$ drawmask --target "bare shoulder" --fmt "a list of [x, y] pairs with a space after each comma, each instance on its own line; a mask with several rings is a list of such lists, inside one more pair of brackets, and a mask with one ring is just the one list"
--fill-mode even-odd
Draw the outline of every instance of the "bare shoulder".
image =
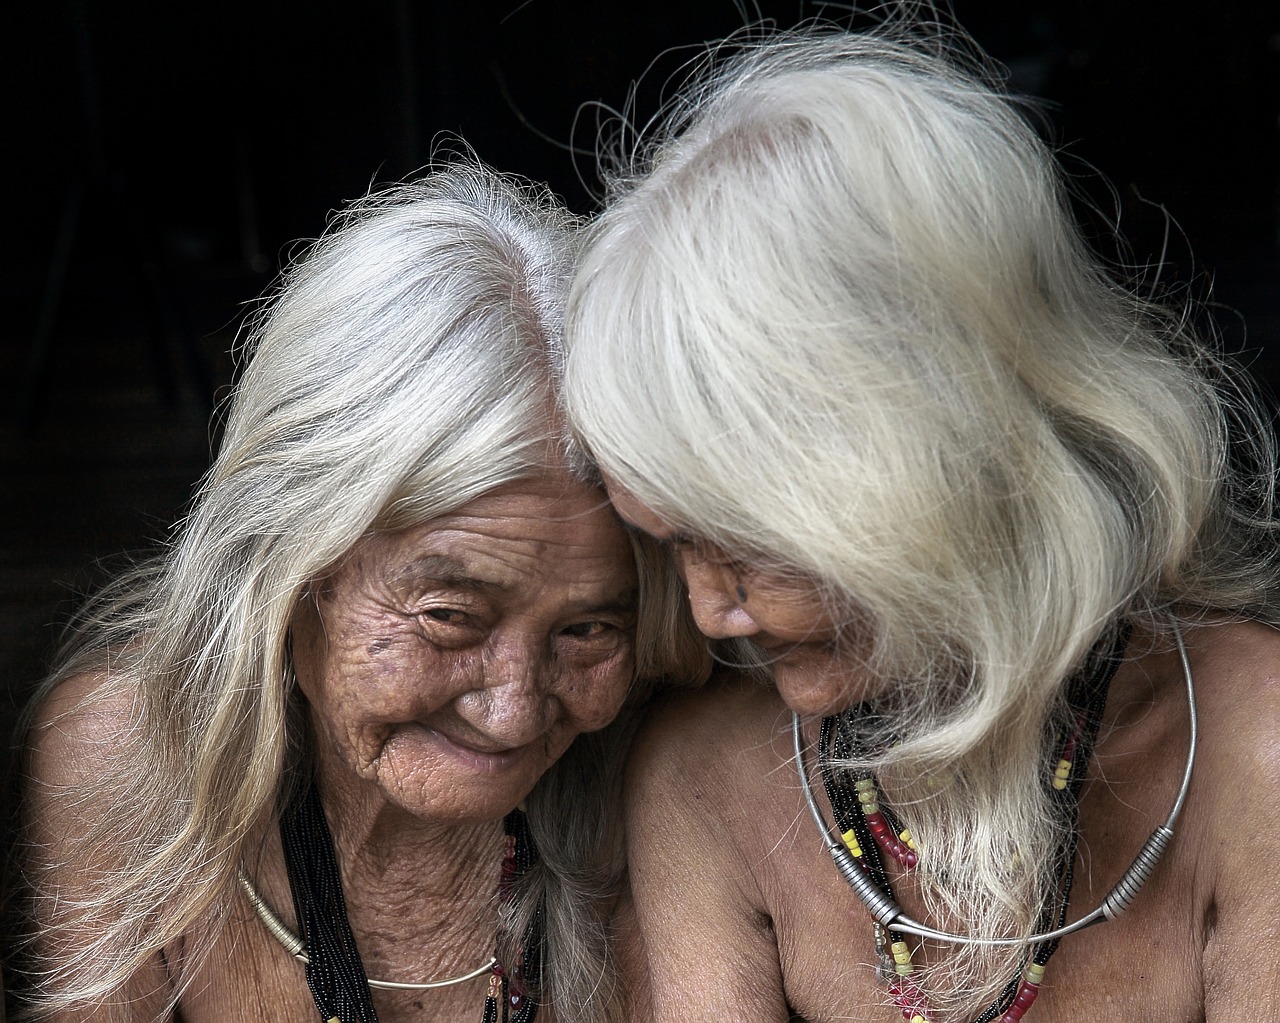
[[35, 794], [47, 786], [70, 785], [102, 778], [104, 770], [117, 761], [123, 738], [138, 726], [137, 703], [133, 690], [108, 680], [105, 674], [96, 672], [74, 676], [63, 681], [45, 695], [36, 708], [27, 738], [28, 780]]
[[628, 798], [643, 801], [657, 799], [667, 806], [730, 799], [739, 787], [755, 784], [763, 771], [747, 770], [757, 758], [765, 770], [778, 764], [774, 743], [779, 724], [787, 715], [774, 690], [737, 674], [721, 674], [696, 691], [680, 691], [664, 695], [651, 708], [638, 735], [627, 768]]
[[80, 871], [113, 867], [118, 857], [119, 843], [92, 840], [110, 825], [122, 835], [128, 833], [127, 812], [132, 808], [123, 781], [138, 774], [130, 736], [138, 727], [137, 702], [129, 689], [97, 672], [70, 677], [46, 694], [36, 708], [26, 739], [24, 774], [22, 782], [22, 832], [31, 855], [61, 871], [59, 885], [77, 884], [87, 876]]
[[[122, 852], [133, 832], [128, 816], [129, 803], [118, 781], [132, 763], [130, 733], [139, 727], [136, 692], [122, 681], [97, 671], [70, 677], [43, 695], [36, 707], [26, 739], [26, 773], [23, 786], [23, 855], [33, 954], [59, 985], [76, 973], [76, 963], [85, 955], [100, 955], [103, 947], [96, 943], [102, 925], [123, 915], [118, 903], [104, 895], [102, 879], [118, 877], [125, 862]], [[163, 955], [157, 953], [141, 963], [118, 992], [119, 1004], [109, 1008], [82, 1004], [57, 1010], [51, 1019], [88, 1023], [99, 1020], [169, 1020], [170, 980]], [[126, 839], [122, 842], [103, 840], [107, 830]]]
[[644, 953], [625, 965], [643, 1018], [651, 1011], [654, 1020], [732, 1019], [748, 1023], [768, 1023], [787, 1018], [776, 941], [761, 885], [761, 832], [756, 819], [763, 811], [760, 783], [781, 764], [777, 741], [781, 723], [789, 719], [775, 691], [740, 677], [723, 675], [697, 691], [668, 695], [653, 706], [634, 748], [627, 770], [626, 797], [627, 847], [637, 935]]
[[1280, 631], [1258, 623], [1235, 623], [1198, 628], [1186, 636], [1194, 675], [1201, 733], [1196, 769], [1206, 781], [1213, 781], [1225, 808], [1234, 800], [1265, 803], [1270, 817], [1280, 812], [1273, 795], [1280, 780]]
[[1280, 785], [1280, 631], [1259, 623], [1232, 623], [1188, 629], [1185, 637], [1194, 686], [1198, 716], [1198, 742], [1183, 824], [1199, 836], [1201, 870], [1211, 875], [1220, 909], [1238, 898], [1252, 904], [1265, 890], [1274, 910], [1280, 913], [1280, 858], [1262, 846], [1274, 846], [1280, 830], [1280, 803], [1274, 796]]
[[1276, 706], [1280, 706], [1280, 629], [1257, 622], [1235, 622], [1226, 624], [1202, 626], [1187, 635], [1188, 646], [1199, 661], [1197, 679], [1211, 702], [1217, 695], [1237, 696], [1254, 695], [1268, 699]]

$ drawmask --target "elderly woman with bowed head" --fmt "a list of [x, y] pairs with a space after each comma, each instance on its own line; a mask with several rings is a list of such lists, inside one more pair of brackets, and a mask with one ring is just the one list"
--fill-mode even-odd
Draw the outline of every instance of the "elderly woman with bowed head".
[[698, 621], [726, 668], [707, 688], [666, 698], [640, 735], [627, 776], [631, 888], [653, 1016], [659, 1020], [812, 1021], [1225, 1020], [1280, 1018], [1280, 800], [1280, 640], [1269, 446], [1228, 370], [1188, 333], [1186, 320], [1123, 289], [1085, 246], [1068, 212], [1053, 158], [1011, 102], [956, 45], [883, 28], [867, 35], [813, 33], [756, 43], [683, 100], [668, 131], [623, 181], [587, 243], [566, 314], [566, 410], [624, 519], [670, 547]]
[[553, 384], [575, 224], [549, 197], [464, 162], [359, 203], [287, 276], [259, 319], [217, 459], [165, 556], [122, 580], [88, 611], [61, 666], [42, 692], [31, 727], [22, 840], [26, 939], [12, 966], [27, 1018], [62, 1020], [320, 1020], [558, 1021], [609, 1019], [618, 997], [605, 942], [611, 885], [620, 873], [621, 839], [611, 778], [628, 734], [609, 724], [658, 674], [698, 673], [706, 653], [684, 662], [670, 655], [677, 580], [623, 529], [554, 411]]

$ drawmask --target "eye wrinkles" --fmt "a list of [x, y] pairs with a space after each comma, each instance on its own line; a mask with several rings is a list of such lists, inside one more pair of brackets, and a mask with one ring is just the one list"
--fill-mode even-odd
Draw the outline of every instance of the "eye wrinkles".
[[590, 654], [593, 650], [602, 656], [633, 639], [639, 591], [632, 585], [611, 598], [599, 601], [567, 601], [562, 605], [549, 607], [541, 613], [508, 612], [502, 601], [477, 597], [465, 587], [457, 591], [446, 580], [430, 580], [440, 587], [407, 613], [418, 622], [425, 640], [442, 648], [459, 649], [488, 643], [498, 632], [509, 633], [513, 629], [545, 634], [546, 647], [554, 654]]

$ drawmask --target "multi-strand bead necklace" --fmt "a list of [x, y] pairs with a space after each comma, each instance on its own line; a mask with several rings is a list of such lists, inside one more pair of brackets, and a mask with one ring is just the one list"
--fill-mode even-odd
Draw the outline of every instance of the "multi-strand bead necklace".
[[[895, 860], [905, 872], [918, 864], [919, 854], [914, 837], [895, 812], [883, 801], [872, 773], [852, 773], [833, 766], [844, 760], [868, 758], [874, 744], [885, 745], [893, 740], [877, 727], [874, 708], [865, 703], [837, 716], [822, 719], [819, 747], [823, 780], [841, 839], [874, 886], [891, 901], [894, 897], [884, 858]], [[1127, 643], [1129, 629], [1123, 630], [1095, 649], [1084, 669], [1069, 682], [1067, 698], [1072, 718], [1050, 747], [1057, 753], [1042, 780], [1062, 827], [1054, 866], [1058, 896], [1045, 902], [1036, 930], [1045, 933], [1064, 926], [1073, 879], [1078, 833], [1079, 795], [1094, 747], [1109, 686]], [[903, 933], [875, 922], [877, 977], [887, 983], [891, 997], [908, 1023], [932, 1023], [927, 997], [915, 981], [910, 947]], [[1036, 999], [1049, 960], [1058, 947], [1058, 937], [1031, 946], [1024, 969], [1009, 981], [991, 1005], [974, 1019], [973, 1023], [1017, 1023]]]

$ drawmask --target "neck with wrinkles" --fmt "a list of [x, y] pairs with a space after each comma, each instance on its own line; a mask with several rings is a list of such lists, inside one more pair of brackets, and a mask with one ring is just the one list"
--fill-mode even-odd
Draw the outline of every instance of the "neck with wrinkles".
[[[319, 786], [339, 865], [348, 917], [368, 975], [388, 980], [418, 981], [467, 972], [493, 956], [498, 923], [497, 889], [504, 842], [502, 820], [455, 826], [433, 825], [388, 802], [377, 787], [321, 751], [318, 766]], [[252, 865], [248, 873], [273, 909], [288, 922], [293, 916], [278, 835], [274, 826], [266, 838], [274, 883], [263, 883]]]

